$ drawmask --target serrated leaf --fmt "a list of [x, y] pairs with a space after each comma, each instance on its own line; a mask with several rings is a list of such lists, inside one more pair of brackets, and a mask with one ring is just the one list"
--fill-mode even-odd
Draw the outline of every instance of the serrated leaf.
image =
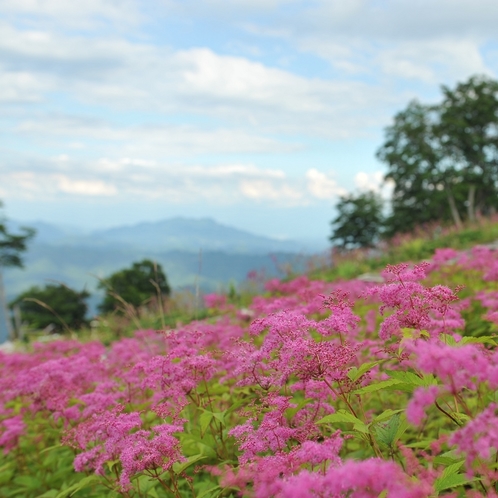
[[447, 466], [449, 466], [455, 463], [462, 461], [464, 461], [461, 456], [457, 454], [455, 450], [450, 450], [435, 457], [434, 462], [436, 464], [441, 464]]
[[375, 383], [369, 385], [352, 391], [353, 394], [363, 394], [375, 392], [379, 391], [398, 384], [403, 383], [399, 380], [395, 379], [387, 379], [389, 380], [382, 381]]
[[462, 474], [453, 474], [449, 476], [443, 478], [442, 476], [434, 481], [434, 488], [438, 493], [444, 490], [459, 486], [480, 480], [476, 478], [469, 479], [466, 474], [460, 473]]
[[497, 336], [484, 336], [476, 337], [470, 336], [466, 336], [462, 338], [462, 340], [458, 343], [463, 345], [466, 344], [476, 343], [489, 344], [496, 346], [497, 344], [496, 339], [497, 341]]
[[395, 379], [400, 381], [404, 383], [411, 384], [415, 386], [421, 386], [424, 384], [423, 379], [412, 372], [401, 371], [395, 370], [389, 370], [385, 372], [387, 373], [391, 379]]
[[372, 423], [376, 423], [381, 422], [390, 418], [394, 415], [404, 411], [401, 409], [397, 410], [387, 409], [379, 415], [374, 418]]
[[463, 458], [461, 461], [453, 463], [445, 468], [440, 478], [445, 478], [457, 473], [458, 473], [464, 462]]

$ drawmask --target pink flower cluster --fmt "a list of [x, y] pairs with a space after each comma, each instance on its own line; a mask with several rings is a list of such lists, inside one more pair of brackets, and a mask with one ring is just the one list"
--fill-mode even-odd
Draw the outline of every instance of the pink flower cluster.
[[[386, 492], [389, 497], [424, 497], [433, 494], [437, 472], [420, 472], [416, 480], [390, 459], [398, 449], [395, 439], [382, 445], [376, 439], [381, 430], [374, 407], [388, 413], [380, 422], [397, 421], [393, 414], [405, 411], [409, 422], [419, 426], [428, 408], [446, 397], [459, 401], [473, 391], [498, 388], [498, 353], [479, 344], [467, 344], [462, 338], [464, 304], [457, 302], [457, 292], [442, 285], [427, 287], [422, 282], [428, 273], [449, 263], [487, 273], [496, 259], [494, 252], [485, 248], [463, 255], [451, 250], [437, 252], [433, 263], [389, 265], [383, 275], [387, 283], [380, 285], [359, 281], [327, 283], [302, 277], [286, 282], [272, 280], [266, 285], [267, 295], [256, 297], [243, 315], [228, 305], [225, 296], [206, 295], [206, 305], [225, 312], [205, 321], [191, 323], [165, 333], [141, 330], [132, 338], [118, 340], [108, 347], [96, 342], [64, 341], [35, 346], [33, 353], [0, 354], [0, 445], [6, 453], [16, 448], [20, 438], [30, 437], [30, 420], [41, 414], [49, 422], [63, 426], [63, 442], [76, 450], [75, 469], [109, 477], [108, 463], [120, 465], [115, 489], [127, 490], [137, 473], [157, 477], [185, 460], [189, 431], [195, 431], [196, 444], [204, 439], [218, 445], [203, 470], [219, 477], [223, 485], [236, 487], [245, 495], [257, 497], [374, 497]], [[468, 465], [479, 459], [488, 459], [498, 444], [496, 406], [473, 400], [475, 408], [466, 426], [445, 407], [450, 420], [458, 423], [448, 441], [466, 456]], [[498, 311], [497, 292], [476, 295], [491, 320]], [[359, 460], [349, 458], [346, 449], [353, 437], [366, 447]], [[384, 387], [396, 393], [389, 398], [389, 406], [372, 403]], [[478, 259], [483, 258], [490, 264], [485, 268]], [[400, 449], [399, 458], [409, 458]]]

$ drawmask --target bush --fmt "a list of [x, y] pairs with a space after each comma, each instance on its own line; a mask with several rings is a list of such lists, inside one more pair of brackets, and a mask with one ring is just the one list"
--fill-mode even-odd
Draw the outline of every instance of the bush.
[[87, 323], [85, 318], [87, 311], [87, 305], [85, 301], [90, 295], [87, 291], [78, 292], [62, 284], [48, 284], [42, 289], [36, 286], [32, 287], [20, 295], [11, 303], [11, 307], [18, 305], [20, 309], [23, 322], [25, 322], [31, 327], [37, 329], [44, 329], [52, 325], [54, 331], [60, 331], [70, 329], [79, 329]]
[[149, 305], [156, 298], [161, 298], [169, 295], [171, 290], [168, 283], [167, 278], [160, 265], [146, 259], [140, 262], [136, 262], [132, 264], [131, 268], [121, 270], [111, 275], [105, 279], [99, 284], [99, 288], [105, 289], [105, 296], [103, 302], [98, 306], [101, 312], [111, 312], [115, 311], [123, 313], [131, 307], [136, 313], [140, 307]]

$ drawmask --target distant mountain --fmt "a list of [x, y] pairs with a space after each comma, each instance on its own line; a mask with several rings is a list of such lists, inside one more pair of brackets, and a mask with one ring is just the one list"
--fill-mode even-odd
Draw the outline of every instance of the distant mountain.
[[305, 242], [283, 241], [257, 235], [232, 227], [221, 224], [209, 218], [193, 219], [178, 217], [157, 222], [143, 223], [86, 233], [73, 227], [63, 227], [43, 222], [25, 223], [9, 221], [9, 230], [18, 231], [23, 225], [37, 229], [37, 235], [25, 253], [25, 269], [6, 269], [4, 278], [7, 298], [11, 300], [32, 285], [42, 286], [51, 281], [62, 282], [77, 290], [85, 288], [92, 293], [92, 313], [100, 299], [97, 287], [99, 278], [103, 278], [120, 269], [130, 266], [132, 262], [147, 258], [159, 262], [167, 274], [171, 286], [175, 289], [198, 287], [202, 290], [208, 292], [226, 289], [230, 283], [239, 284], [245, 280], [249, 271], [254, 270], [262, 272], [269, 276], [282, 276], [281, 265], [297, 272], [303, 270], [308, 260], [310, 248]]
[[35, 245], [39, 243], [56, 246], [64, 246], [104, 248], [115, 247], [139, 250], [166, 251], [178, 250], [196, 253], [200, 250], [207, 251], [224, 251], [232, 253], [259, 254], [267, 254], [275, 251], [280, 252], [309, 253], [323, 249], [323, 245], [316, 241], [306, 241], [280, 240], [255, 234], [233, 227], [219, 223], [210, 218], [196, 219], [178, 217], [155, 222], [145, 222], [128, 226], [123, 226], [86, 233], [73, 228], [61, 227], [42, 222], [24, 223], [13, 222], [11, 226], [16, 227], [23, 225], [31, 226], [37, 230]]
[[90, 236], [98, 243], [117, 243], [131, 247], [149, 247], [158, 250], [173, 250], [190, 251], [196, 253], [200, 250], [216, 251], [220, 250], [235, 253], [267, 253], [273, 251], [299, 251], [299, 244], [293, 241], [282, 241], [250, 233], [236, 228], [221, 224], [209, 218], [193, 219], [179, 217], [156, 222], [147, 222], [134, 225], [93, 232]]
[[31, 222], [21, 222], [13, 220], [9, 220], [7, 223], [8, 229], [14, 233], [18, 233], [25, 227], [33, 228], [36, 232], [35, 241], [37, 243], [44, 243], [56, 245], [57, 244], [63, 243], [75, 236], [82, 236], [84, 232], [73, 227], [69, 227], [52, 224], [41, 221]]

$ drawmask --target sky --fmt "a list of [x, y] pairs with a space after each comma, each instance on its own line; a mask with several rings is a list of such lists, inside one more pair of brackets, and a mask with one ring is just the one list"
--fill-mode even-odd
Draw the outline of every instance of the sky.
[[379, 188], [388, 196], [388, 187], [381, 184], [386, 167], [374, 157], [394, 116], [416, 98], [425, 104], [441, 100], [441, 84], [451, 87], [475, 74], [498, 76], [498, 1], [489, 0], [1, 0], [0, 5], [0, 192], [6, 217], [22, 221], [41, 221], [94, 229], [181, 216], [197, 218], [210, 217], [222, 223], [276, 238], [320, 238], [327, 240], [339, 195]]

